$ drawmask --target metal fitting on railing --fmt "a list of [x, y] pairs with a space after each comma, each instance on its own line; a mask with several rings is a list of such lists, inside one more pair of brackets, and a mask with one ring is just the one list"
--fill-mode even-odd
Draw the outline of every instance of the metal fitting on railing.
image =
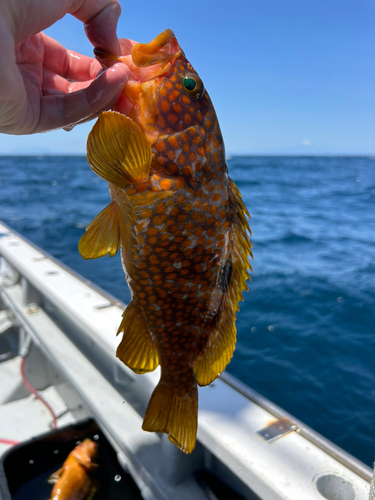
[[32, 339], [30, 334], [26, 332], [24, 328], [21, 327], [19, 332], [20, 334], [20, 339], [19, 337], [20, 342], [19, 355], [22, 357], [26, 357], [29, 351]]

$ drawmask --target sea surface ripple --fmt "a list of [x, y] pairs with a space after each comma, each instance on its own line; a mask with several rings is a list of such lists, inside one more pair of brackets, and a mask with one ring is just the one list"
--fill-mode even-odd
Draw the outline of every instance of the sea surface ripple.
[[[228, 161], [230, 174], [239, 187], [252, 217], [251, 223], [254, 255], [252, 281], [237, 316], [238, 344], [228, 371], [370, 466], [375, 454], [375, 248], [375, 158], [365, 157], [233, 157]], [[77, 251], [77, 244], [87, 225], [109, 201], [107, 184], [91, 172], [84, 157], [0, 157], [0, 219], [27, 238], [82, 275], [127, 303], [131, 297], [125, 284], [119, 256], [84, 262]]]

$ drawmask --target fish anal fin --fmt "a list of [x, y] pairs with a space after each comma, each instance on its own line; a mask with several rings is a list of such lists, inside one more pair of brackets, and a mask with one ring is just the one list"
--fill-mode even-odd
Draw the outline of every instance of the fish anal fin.
[[149, 173], [152, 155], [151, 147], [144, 132], [134, 121], [124, 115], [114, 111], [106, 111], [101, 114], [89, 135], [87, 143], [87, 156], [88, 162], [92, 170], [102, 178], [116, 186], [123, 189], [128, 186], [137, 183], [145, 183], [149, 182]]
[[93, 220], [86, 229], [85, 233], [81, 238], [79, 242], [79, 251], [84, 259], [94, 259], [102, 257], [108, 254], [111, 257], [115, 256], [120, 246], [120, 237], [119, 220], [115, 203], [111, 202], [108, 206], [101, 211]]
[[195, 447], [197, 428], [198, 404], [198, 395], [197, 386], [192, 375], [190, 387], [176, 387], [169, 385], [167, 380], [163, 380], [163, 373], [161, 379], [155, 389], [151, 397], [144, 419], [142, 427], [144, 431], [166, 433], [168, 437], [179, 449], [185, 453], [191, 453]]
[[122, 340], [117, 349], [116, 354], [119, 359], [136, 373], [140, 374], [153, 371], [159, 364], [159, 357], [158, 352], [145, 323], [142, 317], [141, 310], [133, 300], [124, 311], [123, 318], [117, 333], [123, 332]]
[[[238, 302], [243, 299], [242, 294], [244, 290], [248, 290], [246, 281], [250, 278], [248, 269], [252, 269], [247, 256], [252, 256], [251, 245], [248, 232], [250, 231], [246, 217], [249, 216], [238, 189], [231, 180], [230, 201], [232, 208], [233, 221], [231, 241], [231, 248], [229, 253], [230, 265], [230, 272], [226, 272], [226, 278], [222, 302], [217, 313], [216, 322], [208, 337], [206, 342], [194, 365], [194, 372], [197, 383], [201, 386], [208, 385], [220, 375], [232, 358], [235, 346], [236, 338], [235, 315], [239, 309]], [[227, 262], [223, 269], [227, 269]]]

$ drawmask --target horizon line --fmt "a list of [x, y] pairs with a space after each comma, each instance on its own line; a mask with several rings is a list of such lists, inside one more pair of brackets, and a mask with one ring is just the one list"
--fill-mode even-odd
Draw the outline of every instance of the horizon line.
[[[306, 157], [360, 157], [375, 158], [375, 152], [373, 153], [315, 153], [317, 154], [308, 153], [310, 154], [296, 153], [229, 153], [226, 155], [226, 159], [230, 159], [234, 157]], [[11, 157], [82, 157], [86, 158], [86, 154], [80, 153], [33, 153], [28, 154], [26, 153], [9, 153], [7, 154], [0, 154], [0, 158]]]

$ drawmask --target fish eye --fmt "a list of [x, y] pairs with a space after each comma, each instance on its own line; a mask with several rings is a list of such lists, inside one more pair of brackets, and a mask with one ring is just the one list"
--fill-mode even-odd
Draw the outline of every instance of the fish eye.
[[190, 73], [186, 74], [182, 77], [182, 84], [184, 89], [193, 97], [197, 99], [201, 96], [204, 90], [203, 83], [199, 77], [195, 74]]
[[193, 78], [185, 77], [183, 79], [183, 84], [185, 88], [188, 92], [192, 92], [196, 89], [197, 85], [195, 80]]

